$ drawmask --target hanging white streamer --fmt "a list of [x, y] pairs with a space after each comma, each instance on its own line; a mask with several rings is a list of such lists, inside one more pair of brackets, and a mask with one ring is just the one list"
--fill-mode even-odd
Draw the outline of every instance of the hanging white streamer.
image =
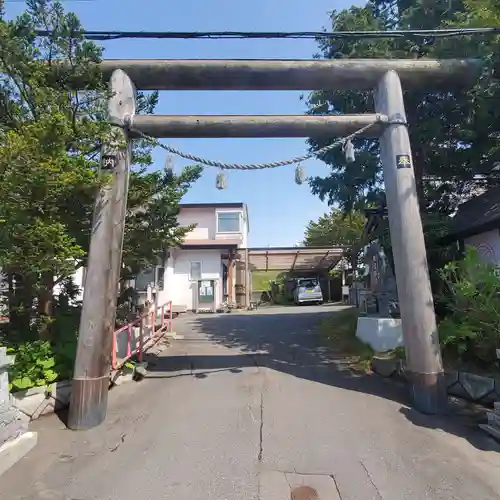
[[344, 144], [343, 149], [347, 163], [353, 163], [355, 160], [355, 150], [354, 146], [351, 141], [351, 140], [347, 139]]

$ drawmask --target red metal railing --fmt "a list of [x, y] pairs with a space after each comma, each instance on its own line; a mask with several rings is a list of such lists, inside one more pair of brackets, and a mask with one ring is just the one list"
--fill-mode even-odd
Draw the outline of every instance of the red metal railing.
[[[150, 345], [155, 343], [166, 333], [172, 331], [172, 302], [169, 301], [153, 310], [145, 313], [137, 319], [113, 332], [112, 369], [114, 370], [118, 369], [128, 360], [134, 356], [137, 355], [140, 362], [143, 358], [144, 349]], [[126, 343], [124, 344], [119, 340], [126, 335]], [[120, 347], [124, 347], [125, 352], [121, 355]]]

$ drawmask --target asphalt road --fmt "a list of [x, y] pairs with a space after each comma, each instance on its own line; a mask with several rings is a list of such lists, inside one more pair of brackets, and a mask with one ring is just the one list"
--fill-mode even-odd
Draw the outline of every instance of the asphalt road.
[[108, 419], [101, 427], [82, 433], [69, 432], [55, 415], [34, 424], [40, 433], [39, 444], [32, 453], [0, 478], [0, 499], [89, 500], [337, 500], [424, 500], [487, 500], [500, 499], [500, 448], [460, 417], [437, 418], [420, 416], [406, 406], [406, 389], [376, 377], [354, 376], [322, 346], [314, 329], [322, 316], [332, 312], [332, 306], [270, 309], [248, 313], [190, 317], [177, 321], [176, 330], [186, 336], [150, 363], [148, 379], [116, 388], [111, 392]]

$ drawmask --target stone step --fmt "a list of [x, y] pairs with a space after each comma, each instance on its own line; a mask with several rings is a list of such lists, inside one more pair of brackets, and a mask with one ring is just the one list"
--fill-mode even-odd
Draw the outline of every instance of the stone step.
[[37, 443], [37, 432], [24, 432], [15, 439], [9, 441], [0, 446], [0, 476], [17, 462], [22, 459], [25, 455], [35, 447]]
[[500, 431], [500, 414], [499, 414], [495, 412], [487, 412], [487, 414], [488, 424], [495, 427]]
[[166, 337], [171, 338], [175, 340], [182, 340], [185, 338], [184, 335], [177, 334], [176, 332], [167, 332], [165, 335]]
[[498, 441], [500, 442], [500, 430], [496, 427], [490, 425], [484, 424], [479, 424], [479, 427], [486, 432], [492, 437]]

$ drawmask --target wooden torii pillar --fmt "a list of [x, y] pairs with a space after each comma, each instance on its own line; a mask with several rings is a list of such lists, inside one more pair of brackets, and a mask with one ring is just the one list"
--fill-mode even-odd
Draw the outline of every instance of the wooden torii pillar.
[[[101, 155], [101, 172], [104, 182], [96, 198], [83, 298], [76, 357], [73, 375], [68, 427], [74, 430], [83, 430], [95, 427], [104, 421], [106, 415], [112, 350], [116, 348], [113, 344], [117, 299], [122, 261], [122, 252], [125, 224], [131, 156], [130, 142], [126, 130], [116, 127], [102, 148]], [[129, 77], [119, 69], [112, 72], [109, 87], [113, 94], [108, 102], [108, 117], [121, 123], [136, 112], [136, 91]]]
[[[117, 69], [127, 74], [138, 90], [360, 90], [374, 90], [377, 114], [329, 116], [139, 116], [129, 113], [131, 128], [157, 138], [252, 137], [343, 137], [371, 123], [375, 124], [363, 136], [380, 138], [387, 202], [409, 377], [414, 408], [425, 413], [440, 413], [446, 402], [446, 393], [421, 220], [419, 210], [402, 90], [443, 88], [460, 85], [467, 87], [475, 82], [481, 70], [481, 62], [476, 60], [426, 60], [343, 59], [333, 60], [105, 60], [100, 65], [105, 77], [111, 77]], [[81, 415], [72, 428], [86, 428], [99, 424], [105, 418], [107, 401], [105, 377], [109, 370], [109, 353], [102, 350], [110, 348], [110, 328], [106, 326], [113, 314], [109, 309], [115, 305], [108, 295], [113, 283], [99, 289], [88, 279], [85, 287], [84, 312], [89, 310], [90, 303], [107, 302], [106, 312], [100, 308], [92, 317], [82, 314], [78, 353], [75, 368], [75, 380], [81, 394], [88, 394], [88, 398], [73, 398], [71, 403], [82, 407], [71, 409], [70, 415]], [[89, 261], [89, 270], [115, 268], [116, 256], [92, 250], [111, 239], [115, 242], [115, 252], [118, 256], [119, 232], [124, 230], [122, 223], [111, 237], [111, 226], [93, 233]], [[77, 376], [83, 369], [82, 363], [96, 364], [101, 383], [87, 381], [87, 388]], [[118, 276], [115, 271], [109, 278], [117, 283]], [[87, 326], [92, 319], [97, 326], [92, 329]]]

